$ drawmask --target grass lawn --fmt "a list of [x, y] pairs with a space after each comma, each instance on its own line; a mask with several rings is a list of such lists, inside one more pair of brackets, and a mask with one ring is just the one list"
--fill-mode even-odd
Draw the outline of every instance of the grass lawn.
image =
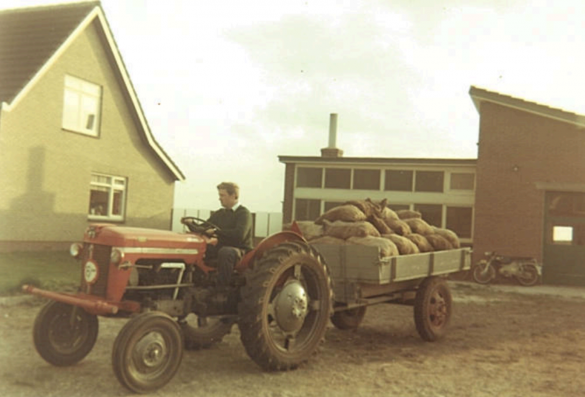
[[26, 252], [0, 253], [0, 295], [8, 295], [19, 293], [22, 284], [31, 284], [42, 288], [56, 291], [61, 290], [68, 290], [70, 291], [78, 286], [81, 276], [80, 265], [75, 259], [70, 256], [68, 251], [44, 251], [42, 252]]

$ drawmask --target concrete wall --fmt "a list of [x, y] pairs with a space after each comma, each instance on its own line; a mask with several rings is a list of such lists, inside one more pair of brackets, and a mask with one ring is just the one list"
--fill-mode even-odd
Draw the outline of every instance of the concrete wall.
[[[53, 244], [60, 247], [66, 242], [78, 240], [87, 226], [91, 172], [127, 177], [127, 195], [125, 224], [170, 229], [174, 190], [174, 178], [139, 134], [135, 118], [108, 53], [104, 47], [99, 28], [95, 23], [79, 36], [50, 69], [12, 110], [1, 114], [0, 147], [0, 180], [3, 187], [0, 191], [0, 249], [8, 250], [34, 246], [35, 241], [45, 248]], [[64, 78], [66, 73], [102, 86], [103, 91], [100, 134], [98, 138], [67, 131], [61, 128], [63, 104]]]

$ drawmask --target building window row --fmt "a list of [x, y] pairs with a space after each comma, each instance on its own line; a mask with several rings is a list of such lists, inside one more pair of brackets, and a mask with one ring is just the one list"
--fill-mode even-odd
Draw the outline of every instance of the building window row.
[[[462, 239], [471, 239], [472, 235], [473, 208], [470, 206], [453, 206], [441, 204], [390, 204], [389, 207], [394, 210], [408, 209], [418, 211], [422, 214], [422, 218], [431, 225], [452, 230]], [[314, 220], [319, 217], [322, 213], [326, 212], [333, 208], [342, 204], [342, 202], [327, 201], [318, 199], [309, 199], [297, 198], [295, 201], [294, 219], [299, 221]]]
[[[445, 171], [397, 170], [334, 168], [299, 167], [297, 171], [296, 188], [322, 188], [364, 190], [381, 190], [382, 185], [384, 191], [419, 192], [445, 192]], [[475, 187], [475, 174], [471, 172], [450, 172], [449, 184], [448, 189], [453, 190], [473, 191]]]

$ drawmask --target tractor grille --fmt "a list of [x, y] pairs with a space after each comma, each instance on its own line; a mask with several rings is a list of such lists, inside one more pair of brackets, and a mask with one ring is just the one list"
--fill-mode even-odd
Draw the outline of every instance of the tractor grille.
[[[98, 280], [92, 285], [90, 290], [92, 295], [103, 297], [106, 297], [108, 275], [110, 260], [111, 246], [107, 246], [94, 244], [84, 243], [82, 266], [90, 257], [98, 264], [99, 273]], [[81, 284], [83, 286], [82, 291], [87, 292], [88, 290], [83, 274], [83, 269], [82, 267]]]

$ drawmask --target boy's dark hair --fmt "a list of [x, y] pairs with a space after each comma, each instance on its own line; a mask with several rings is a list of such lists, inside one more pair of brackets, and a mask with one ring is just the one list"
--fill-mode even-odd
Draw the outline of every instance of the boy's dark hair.
[[239, 187], [236, 183], [230, 182], [223, 182], [217, 185], [217, 189], [220, 190], [222, 189], [227, 191], [226, 192], [230, 195], [234, 195], [235, 194], [236, 199], [239, 198]]

